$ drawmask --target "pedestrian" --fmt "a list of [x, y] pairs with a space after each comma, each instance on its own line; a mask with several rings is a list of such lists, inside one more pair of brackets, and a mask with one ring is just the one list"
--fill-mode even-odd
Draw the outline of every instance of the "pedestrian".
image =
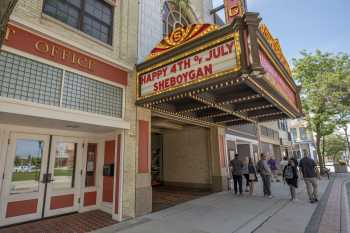
[[284, 167], [283, 174], [283, 178], [284, 180], [288, 185], [290, 189], [291, 199], [291, 201], [294, 201], [296, 198], [296, 188], [298, 188], [298, 177], [297, 166], [293, 160], [291, 158], [288, 162], [288, 164]]
[[255, 186], [255, 182], [259, 181], [258, 180], [255, 166], [251, 158], [249, 158], [248, 166], [249, 176], [249, 194], [252, 196], [254, 194]]
[[242, 168], [242, 173], [245, 178], [246, 182], [245, 192], [248, 192], [249, 190], [249, 185], [250, 181], [249, 178], [249, 174], [248, 163], [249, 165], [248, 157], [245, 157], [243, 161]]
[[274, 180], [277, 182], [279, 182], [279, 179], [277, 177], [277, 161], [273, 158], [275, 157], [271, 156], [267, 163], [268, 163], [269, 166], [272, 173], [272, 177], [271, 181], [274, 182]]
[[241, 196], [243, 192], [242, 185], [242, 169], [243, 165], [241, 161], [239, 159], [239, 154], [235, 154], [235, 158], [234, 159], [230, 161], [230, 164], [232, 176], [234, 183], [234, 191], [237, 196], [238, 190], [239, 188], [239, 192]]
[[307, 154], [305, 154], [303, 158], [300, 160], [299, 165], [301, 172], [303, 176], [307, 191], [309, 197], [310, 203], [318, 202], [318, 190], [317, 173], [316, 171], [317, 167], [315, 162], [313, 159], [309, 158]]
[[270, 198], [272, 198], [271, 191], [271, 174], [272, 174], [269, 166], [268, 165], [266, 160], [266, 156], [262, 153], [260, 157], [260, 159], [257, 165], [257, 169], [261, 176], [262, 177], [263, 187], [264, 196], [266, 196]]

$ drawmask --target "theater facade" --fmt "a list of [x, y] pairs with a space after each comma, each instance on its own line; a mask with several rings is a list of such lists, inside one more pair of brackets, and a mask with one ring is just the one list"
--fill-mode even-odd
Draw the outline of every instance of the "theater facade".
[[[137, 65], [137, 98], [136, 105], [148, 112], [146, 120], [150, 124], [151, 132], [151, 181], [153, 185], [153, 194], [158, 185], [205, 189], [213, 191], [227, 190], [228, 186], [227, 181], [229, 172], [228, 163], [231, 158], [229, 146], [225, 142], [227, 137], [225, 129], [245, 125], [258, 125], [264, 122], [290, 118], [299, 118], [302, 114], [298, 87], [293, 80], [290, 68], [282, 52], [278, 40], [273, 37], [266, 25], [262, 23], [257, 13], [245, 12], [234, 16], [230, 24], [221, 27], [211, 24], [193, 24], [177, 28], [160, 41], [143, 62]], [[251, 152], [247, 152], [245, 156], [252, 156], [254, 150], [256, 159], [259, 152], [259, 146], [250, 145]], [[145, 183], [140, 193], [145, 192], [145, 187], [149, 184]], [[139, 161], [144, 161], [142, 155], [140, 154]]]
[[[11, 17], [0, 56], [0, 172], [2, 179], [0, 186], [0, 227], [71, 213], [98, 210], [109, 213], [113, 219], [120, 221], [169, 207], [183, 197], [204, 195], [228, 189], [229, 167], [229, 146], [226, 142], [226, 129], [237, 126], [254, 125], [278, 119], [296, 118], [302, 115], [298, 90], [292, 78], [290, 69], [278, 43], [256, 13], [245, 12], [242, 5], [226, 5], [227, 15], [232, 18], [227, 25], [221, 26], [212, 23], [199, 23], [194, 6], [205, 9], [201, 4], [210, 4], [210, 0], [194, 1], [193, 9], [184, 16], [180, 14], [174, 1], [164, 1], [164, 14], [159, 13], [156, 23], [162, 24], [161, 16], [180, 16], [180, 21], [169, 20], [175, 30], [166, 30], [164, 36], [145, 59], [137, 56], [147, 38], [143, 33], [156, 31], [154, 21], [147, 21], [160, 4], [158, 0], [125, 1], [101, 0], [58, 1], [41, 1], [20, 0]], [[174, 203], [167, 203], [170, 195]], [[257, 145], [253, 150], [260, 151]]]

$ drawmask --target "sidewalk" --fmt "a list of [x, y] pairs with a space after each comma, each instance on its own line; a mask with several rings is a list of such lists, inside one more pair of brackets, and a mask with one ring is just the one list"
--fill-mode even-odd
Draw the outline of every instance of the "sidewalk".
[[[262, 189], [260, 181], [257, 192], [261, 196], [251, 197], [247, 196], [238, 197], [229, 192], [222, 192], [181, 204], [177, 206], [155, 213], [95, 231], [95, 233], [112, 233], [116, 232], [121, 233], [247, 233], [251, 232], [266, 233], [275, 233], [279, 232], [287, 233], [291, 232], [296, 233], [303, 233], [317, 205], [309, 203], [306, 194], [303, 182], [301, 180], [299, 190], [297, 196], [300, 201], [292, 204], [289, 200], [288, 186], [281, 183], [272, 183], [272, 189], [274, 198], [270, 199], [261, 197]], [[329, 181], [324, 179], [319, 182], [320, 196], [324, 193]]]

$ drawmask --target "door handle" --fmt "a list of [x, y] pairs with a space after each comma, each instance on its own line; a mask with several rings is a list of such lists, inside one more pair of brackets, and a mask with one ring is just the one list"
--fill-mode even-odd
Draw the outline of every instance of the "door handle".
[[53, 182], [55, 180], [51, 178], [52, 176], [52, 174], [51, 173], [47, 173], [43, 175], [43, 180], [41, 182], [46, 184], [49, 183]]

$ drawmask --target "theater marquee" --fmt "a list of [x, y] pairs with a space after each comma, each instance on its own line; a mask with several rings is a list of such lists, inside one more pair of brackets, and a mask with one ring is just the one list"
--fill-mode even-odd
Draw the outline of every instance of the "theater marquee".
[[302, 115], [298, 89], [291, 76], [290, 68], [284, 57], [277, 39], [273, 38], [266, 26], [261, 24], [258, 14], [249, 12], [235, 17], [231, 24], [220, 28], [213, 25], [192, 25], [177, 29], [162, 40], [151, 52], [144, 61], [136, 66], [137, 72], [138, 96], [136, 104], [160, 115], [204, 126], [220, 125], [226, 127], [242, 124], [248, 124], [273, 120], [298, 117]]
[[144, 73], [139, 75], [140, 91], [140, 96], [144, 96], [156, 94], [158, 92], [163, 92], [170, 89], [174, 89], [194, 82], [199, 82], [204, 79], [212, 78], [216, 74], [233, 68], [237, 66], [236, 51], [234, 40], [230, 40], [198, 53], [161, 67], [149, 72]]

